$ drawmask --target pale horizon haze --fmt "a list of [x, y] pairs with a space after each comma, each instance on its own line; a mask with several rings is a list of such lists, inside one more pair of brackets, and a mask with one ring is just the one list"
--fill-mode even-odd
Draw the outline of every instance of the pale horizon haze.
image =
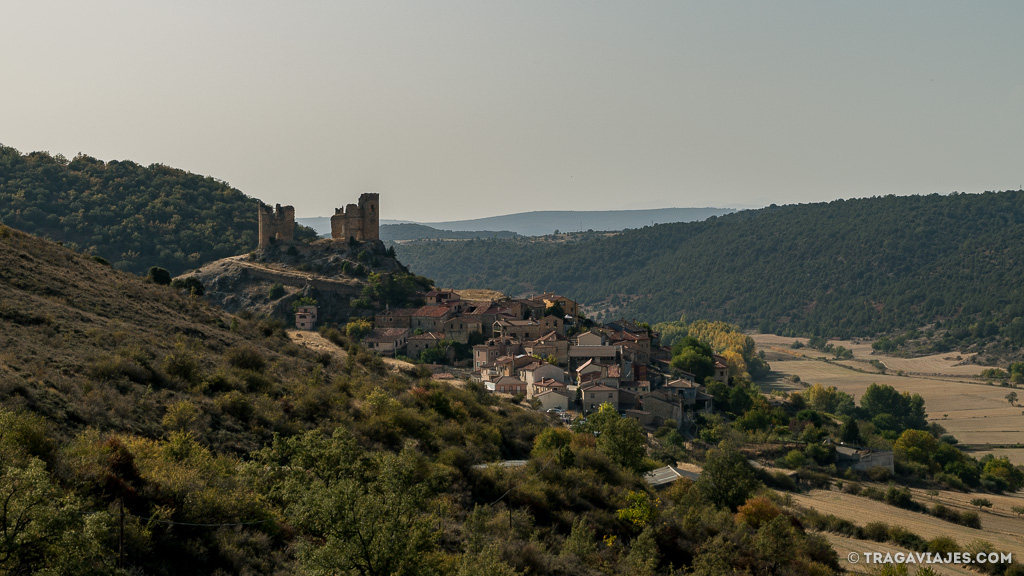
[[382, 218], [421, 221], [457, 220], [536, 210], [608, 210], [671, 207], [751, 207], [892, 194], [920, 194], [1017, 189], [1024, 183], [1024, 2], [794, 2], [338, 1], [49, 1], [8, 3], [0, 19], [1, 143], [19, 150], [164, 164], [221, 179], [266, 203], [294, 204], [298, 218], [326, 216], [366, 192], [380, 192]]

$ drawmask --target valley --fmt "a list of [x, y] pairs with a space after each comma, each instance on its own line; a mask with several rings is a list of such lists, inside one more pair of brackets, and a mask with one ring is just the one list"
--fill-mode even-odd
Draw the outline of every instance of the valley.
[[[799, 391], [815, 383], [831, 386], [859, 398], [871, 383], [887, 384], [900, 391], [920, 394], [925, 400], [928, 412], [928, 421], [940, 424], [959, 441], [959, 445], [978, 458], [988, 453], [1007, 457], [1016, 464], [1024, 466], [1024, 415], [1020, 406], [1011, 406], [1005, 396], [1014, 389], [990, 384], [978, 374], [987, 367], [964, 362], [965, 355], [943, 354], [917, 358], [904, 358], [873, 354], [869, 343], [854, 341], [832, 341], [853, 351], [854, 355], [852, 360], [825, 360], [829, 355], [806, 347], [796, 350], [791, 348], [792, 342], [805, 339], [756, 334], [752, 336], [766, 355], [773, 368], [770, 378], [763, 386], [766, 390]], [[889, 370], [884, 375], [870, 364], [869, 360], [880, 360]], [[793, 376], [799, 377], [799, 383], [793, 382]], [[895, 375], [900, 370], [904, 375]]]

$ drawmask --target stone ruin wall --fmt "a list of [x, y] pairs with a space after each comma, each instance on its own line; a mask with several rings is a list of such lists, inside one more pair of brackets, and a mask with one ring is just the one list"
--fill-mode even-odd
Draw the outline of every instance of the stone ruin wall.
[[[346, 240], [353, 238], [358, 241], [379, 240], [379, 193], [364, 193], [359, 197], [358, 204], [348, 204], [343, 211], [339, 208], [335, 210], [335, 215], [331, 217], [332, 238]], [[258, 249], [267, 249], [275, 242], [290, 242], [294, 240], [295, 220], [294, 206], [282, 206], [278, 204], [273, 208], [259, 201], [258, 206], [259, 241]]]
[[353, 238], [358, 241], [379, 240], [379, 195], [375, 193], [364, 193], [359, 197], [358, 204], [348, 204], [343, 211], [340, 207], [335, 210], [335, 215], [331, 217], [332, 238], [346, 240]]
[[258, 248], [263, 249], [270, 247], [273, 241], [291, 242], [294, 238], [295, 220], [294, 207], [277, 205], [273, 210], [267, 205], [260, 202], [258, 206], [259, 243]]

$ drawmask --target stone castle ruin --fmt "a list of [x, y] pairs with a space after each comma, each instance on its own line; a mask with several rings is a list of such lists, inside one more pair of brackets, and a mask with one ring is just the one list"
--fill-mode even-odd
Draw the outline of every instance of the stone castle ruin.
[[272, 211], [269, 205], [258, 202], [258, 219], [259, 249], [267, 248], [275, 241], [291, 242], [294, 238], [295, 216], [294, 207], [277, 205]]
[[[379, 240], [379, 195], [375, 193], [364, 193], [359, 197], [358, 204], [348, 204], [343, 211], [339, 208], [335, 210], [335, 215], [331, 217], [332, 238], [344, 240], [353, 239], [357, 241]], [[276, 242], [290, 242], [294, 240], [295, 217], [294, 207], [277, 205], [273, 210], [266, 204], [258, 201], [259, 249], [266, 249]]]
[[358, 204], [348, 204], [344, 210], [337, 208], [331, 219], [332, 239], [348, 239], [352, 238], [358, 241], [373, 240], [379, 240], [379, 195], [375, 193], [364, 193], [359, 197]]

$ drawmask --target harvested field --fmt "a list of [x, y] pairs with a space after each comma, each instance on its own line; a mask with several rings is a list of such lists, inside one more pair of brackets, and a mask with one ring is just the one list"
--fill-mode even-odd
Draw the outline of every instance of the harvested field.
[[1024, 446], [1016, 447], [986, 448], [981, 445], [974, 445], [978, 448], [973, 447], [967, 451], [971, 456], [979, 459], [983, 457], [987, 454], [991, 454], [996, 457], [1006, 457], [1012, 463], [1016, 465], [1024, 466]]
[[[913, 365], [921, 374], [898, 376], [892, 373], [884, 374], [859, 371], [843, 364], [816, 359], [824, 355], [819, 351], [806, 349], [792, 350], [787, 343], [795, 339], [768, 335], [755, 335], [758, 346], [770, 350], [769, 360], [773, 369], [772, 379], [764, 385], [767, 389], [792, 391], [817, 383], [827, 386], [834, 386], [858, 399], [871, 383], [890, 385], [900, 391], [920, 394], [924, 399], [929, 419], [942, 425], [964, 445], [1016, 445], [1024, 436], [1024, 415], [1020, 406], [1011, 406], [1005, 397], [1011, 389], [998, 386], [991, 386], [976, 378], [969, 378], [957, 373], [968, 367], [975, 375], [983, 369], [979, 366], [955, 366], [960, 361], [955, 354], [914, 359], [895, 359], [883, 356], [873, 356], [886, 362], [899, 361], [906, 367]], [[800, 385], [790, 382], [793, 375], [800, 376]]]
[[[875, 566], [867, 563], [863, 556], [865, 552], [889, 553], [894, 554], [898, 552], [909, 553], [910, 551], [888, 543], [881, 543], [854, 539], [826, 532], [822, 534], [833, 546], [840, 558], [840, 566], [846, 569], [852, 574], [872, 574]], [[930, 565], [939, 575], [960, 576], [977, 576], [979, 573], [963, 567], [954, 565]], [[849, 562], [850, 553], [856, 553], [862, 557], [857, 564]], [[914, 571], [912, 567], [910, 572], [912, 575]]]
[[[845, 519], [860, 526], [876, 521], [900, 526], [927, 540], [942, 536], [949, 536], [962, 546], [979, 539], [990, 542], [998, 551], [1011, 553], [1018, 558], [1024, 558], [1024, 520], [983, 511], [979, 513], [982, 529], [974, 529], [943, 521], [928, 515], [901, 509], [867, 498], [834, 491], [813, 490], [806, 494], [791, 494], [792, 501], [796, 504]], [[956, 497], [946, 496], [949, 503], [961, 508]], [[929, 503], [921, 493], [915, 493], [915, 498], [923, 503]], [[995, 504], [997, 496], [985, 495]], [[875, 546], [874, 542], [865, 542], [864, 546]], [[971, 495], [957, 495], [969, 499]], [[969, 506], [963, 509], [977, 509]]]

